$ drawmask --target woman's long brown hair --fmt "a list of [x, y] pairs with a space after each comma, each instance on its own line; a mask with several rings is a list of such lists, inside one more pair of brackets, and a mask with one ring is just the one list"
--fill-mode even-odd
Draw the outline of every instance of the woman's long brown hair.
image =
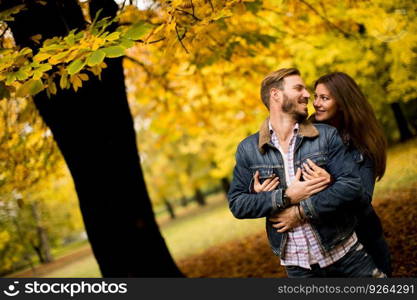
[[372, 159], [374, 166], [374, 176], [378, 181], [383, 177], [386, 167], [386, 153], [387, 143], [381, 127], [378, 122], [371, 106], [354, 80], [346, 74], [341, 72], [335, 72], [320, 77], [315, 83], [315, 88], [320, 84], [324, 84], [329, 91], [332, 97], [336, 100], [339, 110], [337, 118], [339, 118], [339, 126], [338, 131], [343, 136], [348, 136], [351, 143], [362, 153]]

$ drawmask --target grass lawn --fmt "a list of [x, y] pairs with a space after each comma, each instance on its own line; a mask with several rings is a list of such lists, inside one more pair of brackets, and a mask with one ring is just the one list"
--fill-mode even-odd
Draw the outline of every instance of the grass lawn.
[[167, 224], [161, 227], [161, 231], [167, 243], [171, 253], [176, 261], [189, 255], [200, 253], [214, 245], [235, 239], [241, 238], [264, 229], [265, 219], [255, 219], [241, 220], [235, 219], [229, 210], [226, 199], [224, 194], [218, 194], [216, 200], [221, 202], [216, 203], [210, 208], [201, 212], [196, 213]]
[[[164, 224], [161, 228], [162, 233], [167, 243], [169, 249], [175, 260], [178, 260], [192, 254], [196, 254], [202, 252], [208, 248], [217, 244], [258, 232], [264, 228], [264, 219], [244, 220], [238, 220], [233, 217], [227, 206], [224, 194], [219, 194], [211, 199], [212, 204], [208, 207], [189, 215]], [[56, 271], [47, 274], [45, 277], [100, 277], [99, 269], [95, 260], [92, 256], [88, 256]]]
[[380, 197], [393, 190], [397, 190], [406, 187], [408, 188], [413, 187], [417, 187], [417, 140], [416, 138], [406, 143], [396, 145], [390, 148], [388, 152], [388, 156], [386, 172], [383, 178], [375, 185], [374, 197]]
[[[209, 201], [210, 205], [202, 209], [196, 209], [184, 216], [173, 221], [161, 223], [161, 231], [175, 260], [181, 259], [193, 254], [200, 253], [213, 246], [230, 240], [242, 238], [253, 233], [263, 230], [264, 226], [264, 219], [244, 220], [238, 220], [233, 217], [228, 208], [226, 199], [224, 194], [217, 194]], [[382, 196], [386, 193], [404, 187], [417, 186], [417, 138], [404, 144], [397, 145], [389, 149], [388, 158], [387, 170], [383, 179], [377, 183], [375, 190], [375, 196]], [[79, 260], [68, 266], [47, 275], [46, 277], [100, 277], [97, 265], [93, 257], [90, 256]]]

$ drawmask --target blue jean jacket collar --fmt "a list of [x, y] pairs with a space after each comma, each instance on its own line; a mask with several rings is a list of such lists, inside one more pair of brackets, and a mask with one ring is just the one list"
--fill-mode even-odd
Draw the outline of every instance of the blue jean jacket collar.
[[[262, 124], [259, 133], [259, 139], [258, 148], [260, 152], [260, 153], [264, 154], [265, 152], [265, 148], [264, 150], [265, 145], [269, 143], [271, 140], [271, 135], [269, 129], [269, 116]], [[311, 137], [311, 138], [319, 136], [319, 132], [313, 124], [313, 123], [308, 120], [306, 120], [301, 123], [299, 127], [298, 136]]]

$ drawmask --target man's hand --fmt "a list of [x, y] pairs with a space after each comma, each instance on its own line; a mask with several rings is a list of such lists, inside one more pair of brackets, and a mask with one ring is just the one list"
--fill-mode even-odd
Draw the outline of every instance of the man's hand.
[[297, 206], [291, 206], [289, 207], [270, 217], [269, 216], [269, 221], [275, 223], [271, 226], [275, 228], [276, 228], [278, 232], [282, 233], [290, 230], [295, 227], [300, 225], [302, 223]]
[[300, 181], [301, 175], [302, 173], [300, 168], [298, 168], [296, 173], [295, 178], [287, 189], [286, 194], [290, 199], [292, 204], [296, 204], [305, 199], [306, 199], [312, 195], [317, 193], [327, 188], [330, 183], [330, 179], [325, 177], [320, 177], [305, 181]]
[[260, 185], [259, 176], [259, 171], [256, 171], [253, 178], [254, 178], [254, 190], [256, 193], [269, 191], [273, 191], [279, 184], [279, 177], [274, 174], [273, 175], [272, 177], [267, 179], [261, 184]]

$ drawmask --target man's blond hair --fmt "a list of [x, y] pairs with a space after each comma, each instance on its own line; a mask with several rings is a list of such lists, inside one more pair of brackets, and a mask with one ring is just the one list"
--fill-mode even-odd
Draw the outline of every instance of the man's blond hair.
[[282, 68], [267, 75], [264, 79], [261, 84], [261, 91], [260, 89], [261, 97], [262, 101], [268, 109], [269, 111], [270, 93], [271, 88], [276, 88], [282, 90], [283, 90], [284, 86], [283, 84], [284, 82], [284, 78], [293, 75], [300, 75], [300, 71], [298, 69], [294, 68]]

